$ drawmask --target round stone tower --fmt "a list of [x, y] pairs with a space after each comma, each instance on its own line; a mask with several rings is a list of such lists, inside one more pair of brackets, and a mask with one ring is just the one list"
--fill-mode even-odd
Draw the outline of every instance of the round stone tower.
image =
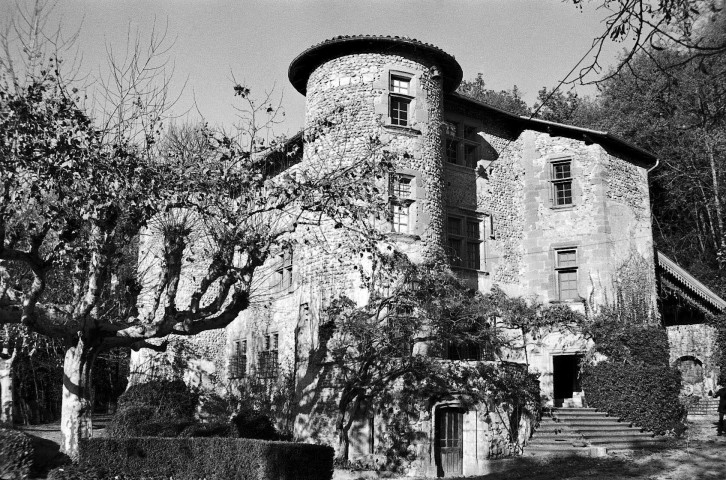
[[410, 38], [381, 36], [342, 36], [325, 41], [306, 50], [292, 61], [288, 75], [293, 86], [306, 97], [306, 114], [304, 159], [319, 158], [326, 162], [351, 162], [363, 155], [370, 155], [371, 138], [377, 140], [396, 158], [396, 175], [389, 181], [393, 222], [390, 228], [392, 238], [411, 246], [406, 250], [423, 260], [443, 248], [444, 211], [442, 201], [444, 151], [442, 137], [444, 93], [454, 91], [462, 79], [462, 69], [454, 57], [435, 46]]

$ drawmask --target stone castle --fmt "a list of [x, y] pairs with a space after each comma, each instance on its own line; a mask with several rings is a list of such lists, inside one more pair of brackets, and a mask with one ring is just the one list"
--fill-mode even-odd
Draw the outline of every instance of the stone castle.
[[[304, 134], [290, 140], [300, 147], [299, 163], [334, 153], [341, 163], [361, 154], [365, 140], [374, 136], [402, 159], [390, 184], [392, 223], [387, 227], [389, 239], [419, 262], [441, 248], [449, 253], [453, 269], [470, 285], [486, 293], [496, 284], [510, 296], [520, 296], [545, 303], [563, 303], [583, 313], [614, 303], [625, 287], [637, 290], [649, 308], [668, 325], [674, 364], [683, 363], [688, 391], [702, 393], [715, 385], [712, 333], [702, 322], [703, 315], [724, 310], [726, 303], [673, 262], [654, 249], [647, 173], [658, 166], [658, 160], [650, 153], [608, 133], [517, 116], [455, 93], [464, 73], [453, 56], [434, 46], [409, 38], [378, 36], [345, 36], [325, 41], [304, 51], [290, 63], [289, 78], [295, 89], [306, 97], [306, 125], [311, 125], [337, 110], [344, 126], [303, 141]], [[322, 365], [310, 353], [319, 346], [318, 330], [325, 301], [336, 295], [362, 296], [354, 275], [319, 249], [301, 249], [282, 254], [267, 266], [265, 278], [260, 280], [259, 295], [264, 301], [246, 311], [224, 330], [206, 332], [189, 341], [199, 354], [190, 362], [189, 376], [197, 381], [231, 385], [251, 379], [274, 379], [286, 372], [293, 377], [295, 393], [294, 433], [297, 439], [336, 444], [334, 425], [325, 410], [336, 398], [335, 384], [327, 379]], [[464, 409], [452, 401], [434, 405], [418, 424], [421, 434], [410, 473], [455, 475], [485, 472], [488, 460], [510, 453], [503, 423], [484, 406]], [[531, 370], [540, 372], [542, 394], [552, 406], [582, 406], [583, 394], [578, 384], [578, 362], [589, 346], [583, 338], [562, 334], [531, 340], [527, 353]], [[386, 430], [370, 411], [353, 425], [352, 456], [375, 455], [378, 439]], [[443, 471], [436, 444], [452, 434], [460, 457]], [[442, 433], [434, 427], [441, 417], [455, 424], [454, 432]], [[141, 364], [145, 354], [135, 354], [135, 362]]]

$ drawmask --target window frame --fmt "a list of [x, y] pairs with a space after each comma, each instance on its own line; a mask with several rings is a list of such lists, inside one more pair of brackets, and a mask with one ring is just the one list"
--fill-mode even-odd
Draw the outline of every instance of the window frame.
[[[447, 248], [449, 257], [452, 267], [460, 268], [485, 272], [486, 268], [485, 238], [486, 234], [486, 215], [477, 214], [473, 215], [447, 214], [446, 223]], [[451, 220], [456, 220], [460, 222], [458, 234], [451, 231]], [[476, 237], [470, 235], [469, 228], [470, 224], [476, 224], [478, 233]], [[471, 247], [475, 245], [475, 253], [473, 261], [470, 256]], [[453, 253], [457, 250], [458, 257], [454, 257]], [[458, 242], [458, 248], [453, 246], [454, 242]]]
[[[413, 75], [397, 71], [389, 71], [388, 80], [388, 111], [389, 125], [406, 128], [412, 128], [412, 102], [415, 97], [411, 94], [413, 87]], [[401, 114], [394, 116], [394, 111], [399, 112], [404, 111], [400, 108], [396, 109], [395, 107], [405, 105], [405, 119], [403, 119]], [[398, 86], [393, 84], [397, 81], [406, 83], [405, 92]]]
[[279, 332], [273, 332], [267, 334], [262, 337], [262, 348], [258, 351], [257, 360], [257, 378], [262, 379], [268, 379], [277, 378], [279, 375]]
[[[478, 133], [481, 128], [465, 120], [456, 120], [446, 119], [444, 122], [445, 127], [444, 136], [445, 141], [444, 150], [446, 163], [461, 166], [467, 168], [476, 168], [477, 164], [482, 158], [481, 138], [472, 139], [470, 136], [479, 137]], [[468, 154], [467, 148], [473, 148], [473, 154]], [[471, 135], [466, 135], [469, 129], [472, 133]], [[455, 152], [455, 161], [453, 159], [452, 152]]]
[[[392, 173], [389, 178], [389, 200], [391, 221], [390, 226], [393, 233], [404, 235], [412, 235], [413, 231], [412, 218], [415, 188], [415, 176], [403, 173]], [[407, 183], [406, 192], [400, 186]], [[405, 226], [405, 231], [401, 231], [404, 224]], [[401, 221], [405, 217], [405, 223]], [[404, 192], [407, 196], [403, 196]]]
[[242, 379], [247, 377], [248, 353], [248, 344], [246, 339], [242, 339], [234, 341], [234, 350], [230, 359], [228, 374], [229, 379]]
[[[567, 208], [575, 205], [573, 174], [574, 160], [571, 156], [554, 158], [549, 161], [549, 172], [551, 203], [554, 208]], [[568, 176], [558, 176], [557, 168], [566, 165], [568, 166]], [[559, 188], [570, 190], [568, 195], [560, 195]], [[563, 199], [562, 203], [559, 198]]]
[[[555, 282], [557, 301], [566, 302], [577, 301], [581, 299], [579, 292], [579, 277], [578, 272], [580, 259], [577, 247], [573, 246], [567, 247], [559, 247], [554, 250], [554, 260]], [[574, 274], [574, 290], [570, 288], [563, 290], [563, 280], [561, 277], [565, 274]], [[561, 255], [573, 252], [574, 256], [573, 263], [561, 264]], [[564, 292], [570, 292], [575, 291], [575, 295], [563, 295]], [[568, 278], [567, 282], [573, 281]]]
[[289, 248], [285, 248], [282, 253], [278, 254], [277, 263], [275, 267], [275, 286], [281, 291], [290, 293], [293, 289], [293, 251]]

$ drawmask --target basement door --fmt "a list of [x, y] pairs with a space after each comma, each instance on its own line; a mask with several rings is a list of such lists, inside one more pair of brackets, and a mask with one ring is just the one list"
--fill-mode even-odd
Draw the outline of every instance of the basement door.
[[463, 410], [455, 408], [443, 408], [436, 411], [436, 458], [437, 474], [439, 477], [446, 476], [461, 476], [463, 473]]

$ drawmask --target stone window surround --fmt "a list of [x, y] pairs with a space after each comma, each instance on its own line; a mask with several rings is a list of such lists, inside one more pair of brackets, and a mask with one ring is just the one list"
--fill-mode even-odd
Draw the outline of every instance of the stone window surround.
[[[551, 210], [568, 210], [577, 206], [580, 202], [581, 198], [579, 186], [576, 180], [578, 172], [577, 165], [574, 154], [569, 152], [563, 152], [545, 157], [546, 174], [548, 181], [549, 202]], [[570, 204], [558, 205], [556, 203], [555, 183], [557, 182], [553, 177], [554, 165], [560, 163], [569, 162], [570, 162], [571, 196], [572, 200]]]
[[[549, 303], [580, 303], [582, 298], [579, 294], [580, 280], [581, 276], [580, 273], [583, 267], [582, 260], [582, 250], [580, 241], [551, 244], [549, 254], [552, 271], [550, 286], [552, 293], [550, 297], [551, 299]], [[559, 281], [559, 272], [563, 270], [575, 270], [577, 273], [578, 298], [574, 299], [560, 300]], [[567, 267], [558, 267], [558, 251], [575, 250], [576, 254], [576, 265]]]
[[293, 281], [294, 265], [294, 255], [292, 249], [285, 249], [279, 253], [275, 259], [275, 267], [273, 279], [274, 287], [279, 293], [289, 293], [293, 291], [294, 279]]
[[[457, 162], [449, 162], [447, 154], [447, 145], [444, 143], [444, 162], [447, 167], [452, 167], [468, 171], [476, 171], [480, 161], [484, 159], [482, 153], [488, 143], [481, 135], [484, 129], [482, 122], [478, 120], [456, 114], [446, 114], [444, 124], [442, 125], [444, 142], [452, 139], [457, 142]], [[476, 159], [471, 166], [465, 164], [465, 150], [466, 146], [476, 146]], [[457, 131], [457, 135], [453, 137], [447, 133], [446, 123], [451, 123], [456, 124]], [[466, 127], [471, 127], [475, 129], [477, 138], [475, 139], [467, 138], [464, 134]]]
[[[374, 81], [372, 86], [374, 90], [380, 91], [381, 95], [375, 101], [376, 108], [375, 113], [379, 115], [383, 120], [383, 126], [389, 129], [408, 134], [412, 134], [419, 135], [421, 132], [417, 125], [425, 122], [429, 119], [423, 117], [419, 107], [420, 99], [425, 97], [425, 93], [422, 88], [420, 79], [422, 71], [409, 68], [399, 64], [393, 63], [383, 65], [380, 76]], [[402, 126], [392, 124], [390, 113], [390, 100], [392, 96], [397, 96], [401, 97], [402, 95], [392, 93], [390, 89], [391, 76], [395, 76], [404, 77], [410, 79], [409, 88], [409, 96], [405, 97], [410, 99], [408, 117], [408, 125]]]
[[[452, 265], [453, 268], [463, 270], [488, 274], [488, 266], [486, 246], [486, 240], [494, 238], [492, 227], [492, 218], [491, 214], [473, 210], [458, 209], [448, 209], [446, 213], [446, 230], [445, 232], [447, 240], [446, 244], [448, 245], [448, 218], [457, 218], [462, 220], [462, 231], [459, 237], [464, 241], [464, 247], [468, 239], [466, 232], [466, 221], [474, 219], [479, 223], [479, 268], [475, 269], [462, 265]], [[466, 251], [462, 251], [462, 255], [466, 255]], [[462, 261], [465, 263], [466, 259], [462, 257]]]
[[247, 377], [248, 353], [248, 346], [246, 338], [233, 341], [232, 350], [229, 360], [228, 375], [229, 379], [238, 379]]
[[[398, 175], [411, 180], [410, 185], [410, 195], [406, 202], [409, 203], [408, 216], [408, 233], [399, 233], [394, 231], [392, 223], [389, 223], [389, 235], [399, 240], [418, 240], [422, 229], [418, 221], [419, 214], [417, 206], [424, 200], [425, 193], [423, 187], [420, 172], [410, 168], [401, 167], [396, 169], [394, 175]], [[389, 189], [389, 198], [391, 202], [398, 199], [393, 197]], [[393, 178], [388, 178], [388, 189], [392, 185]]]
[[279, 372], [279, 333], [274, 331], [263, 335], [260, 339], [260, 347], [257, 353], [257, 377], [262, 379], [269, 378], [276, 378]]

